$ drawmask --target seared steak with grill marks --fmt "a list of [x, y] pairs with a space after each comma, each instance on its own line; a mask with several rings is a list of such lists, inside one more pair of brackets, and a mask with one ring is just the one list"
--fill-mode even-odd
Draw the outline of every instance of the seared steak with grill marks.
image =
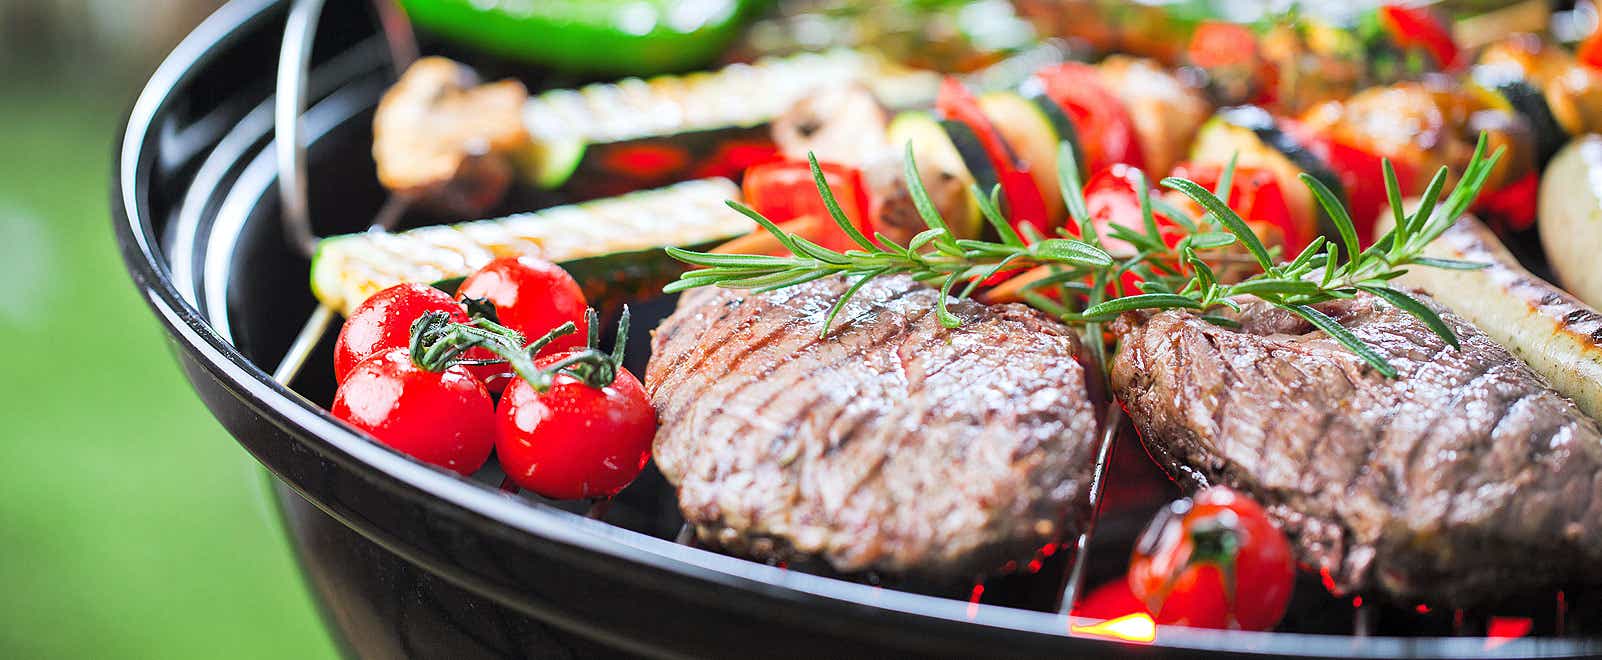
[[661, 421], [653, 452], [661, 472], [677, 487], [681, 511], [704, 542], [758, 558], [819, 557], [841, 572], [872, 571], [929, 576], [968, 576], [994, 570], [1010, 559], [1025, 563], [1037, 548], [1077, 529], [1084, 520], [1095, 452], [1096, 409], [1089, 400], [1075, 336], [1048, 317], [1022, 305], [985, 306], [969, 301], [951, 305], [963, 326], [947, 330], [932, 313], [940, 292], [905, 277], [883, 277], [865, 286], [841, 312], [827, 338], [819, 338], [824, 318], [849, 283], [837, 277], [763, 294], [717, 289], [693, 290], [656, 332], [645, 382]]
[[1155, 456], [1190, 486], [1224, 483], [1256, 497], [1294, 539], [1302, 561], [1323, 569], [1342, 592], [1379, 592], [1395, 599], [1467, 606], [1523, 589], [1590, 580], [1602, 557], [1602, 438], [1597, 425], [1512, 355], [1462, 319], [1443, 313], [1462, 343], [1455, 351], [1414, 318], [1367, 295], [1319, 307], [1369, 344], [1400, 372], [1390, 380], [1365, 365], [1357, 356], [1299, 318], [1261, 302], [1245, 306], [1240, 330], [1225, 329], [1180, 311], [1127, 316], [1115, 325], [1122, 342], [1111, 367], [1112, 384]]

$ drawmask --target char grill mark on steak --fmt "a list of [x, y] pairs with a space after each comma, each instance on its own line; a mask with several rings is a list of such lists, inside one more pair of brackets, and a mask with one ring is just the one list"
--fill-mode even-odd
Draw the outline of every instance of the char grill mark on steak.
[[1222, 482], [1256, 497], [1292, 536], [1303, 562], [1326, 569], [1341, 591], [1381, 593], [1399, 601], [1470, 606], [1526, 589], [1545, 589], [1571, 581], [1597, 581], [1587, 573], [1602, 559], [1602, 513], [1597, 509], [1598, 473], [1602, 471], [1602, 430], [1530, 369], [1461, 318], [1443, 312], [1463, 347], [1454, 351], [1414, 318], [1367, 295], [1319, 306], [1397, 367], [1399, 378], [1385, 379], [1340, 345], [1299, 318], [1260, 302], [1245, 305], [1240, 331], [1221, 328], [1182, 311], [1128, 315], [1115, 324], [1121, 345], [1111, 364], [1112, 385], [1155, 455], [1197, 485]]
[[[697, 401], [716, 385], [729, 389], [739, 389], [760, 378], [770, 382], [777, 380], [771, 373], [752, 371], [740, 374], [741, 378], [736, 380], [729, 378], [743, 362], [779, 339], [795, 333], [798, 327], [806, 324], [808, 318], [799, 316], [775, 323], [763, 335], [741, 338], [739, 330], [748, 330], [761, 319], [742, 316], [740, 327], [729, 329], [721, 327], [721, 320], [728, 318], [727, 314], [706, 330], [706, 334], [716, 336], [728, 336], [729, 340], [712, 346], [708, 351], [704, 352], [693, 366], [676, 365], [669, 371], [687, 377], [698, 372], [709, 359], [717, 355], [725, 365], [723, 378], [704, 379], [699, 389], [682, 398], [685, 403]], [[726, 311], [735, 310], [743, 301], [735, 299], [725, 303]], [[799, 348], [804, 350], [816, 344], [815, 340]], [[814, 333], [813, 337], [820, 337], [819, 333]]]
[[951, 304], [964, 325], [949, 330], [931, 313], [940, 293], [907, 277], [884, 277], [868, 283], [842, 311], [828, 337], [819, 337], [823, 319], [849, 283], [836, 277], [763, 294], [711, 289], [690, 291], [655, 336], [645, 384], [662, 422], [653, 451], [661, 471], [678, 489], [681, 512], [704, 541], [757, 557], [818, 556], [842, 572], [873, 571], [963, 578], [995, 569], [1011, 559], [1025, 565], [1037, 548], [1069, 532], [1087, 517], [1097, 415], [1087, 396], [1076, 340], [1068, 330], [1035, 310], [1016, 305], [988, 307], [969, 301]]

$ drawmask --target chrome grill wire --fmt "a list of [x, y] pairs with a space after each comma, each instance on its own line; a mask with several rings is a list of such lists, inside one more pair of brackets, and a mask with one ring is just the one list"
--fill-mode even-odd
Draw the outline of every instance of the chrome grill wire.
[[[313, 47], [325, 0], [294, 0], [287, 18], [278, 65], [274, 106], [274, 139], [281, 210], [286, 239], [303, 255], [309, 258], [315, 251], [318, 239], [311, 222], [309, 207], [307, 150], [302, 119], [307, 103], [307, 91]], [[397, 77], [417, 59], [419, 51], [415, 34], [404, 11], [395, 0], [372, 0], [387, 45], [393, 70]], [[320, 305], [305, 323], [272, 375], [274, 380], [287, 386], [297, 375], [312, 351], [332, 324], [335, 312], [325, 305]], [[388, 231], [404, 213], [409, 201], [391, 194], [370, 225], [370, 231]]]

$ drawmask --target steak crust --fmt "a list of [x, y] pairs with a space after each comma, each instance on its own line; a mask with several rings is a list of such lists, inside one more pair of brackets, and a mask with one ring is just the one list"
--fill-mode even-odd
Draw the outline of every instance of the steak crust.
[[1294, 541], [1301, 561], [1325, 572], [1339, 592], [1377, 593], [1399, 601], [1471, 606], [1524, 590], [1589, 580], [1602, 556], [1602, 469], [1602, 436], [1596, 424], [1511, 354], [1461, 318], [1441, 312], [1460, 340], [1462, 350], [1454, 350], [1417, 320], [1371, 295], [1318, 306], [1389, 360], [1400, 376], [1389, 380], [1302, 319], [1261, 302], [1244, 305], [1238, 330], [1219, 327], [1183, 311], [1127, 315], [1114, 325], [1121, 342], [1110, 369], [1113, 386], [1155, 457], [1192, 488], [1219, 482], [1246, 492], [1263, 504]]
[[825, 316], [850, 283], [835, 277], [763, 294], [708, 288], [685, 293], [676, 312], [657, 329], [645, 383], [661, 421], [653, 448], [658, 467], [678, 491], [680, 509], [702, 541], [736, 553], [768, 559], [819, 557], [841, 572], [871, 571], [922, 576], [969, 576], [994, 570], [1010, 559], [1024, 565], [1039, 547], [1078, 529], [1087, 517], [1097, 424], [1074, 334], [1044, 315], [1022, 305], [985, 306], [968, 300], [950, 306], [963, 325], [945, 329], [933, 313], [940, 292], [899, 275], [870, 281], [842, 310], [826, 338], [819, 338]]

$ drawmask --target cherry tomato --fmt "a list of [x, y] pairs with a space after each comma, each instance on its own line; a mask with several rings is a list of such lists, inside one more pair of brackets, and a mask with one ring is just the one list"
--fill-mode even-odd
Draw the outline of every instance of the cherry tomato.
[[1412, 7], [1396, 4], [1388, 4], [1380, 7], [1379, 18], [1394, 43], [1404, 50], [1419, 48], [1428, 53], [1441, 70], [1450, 70], [1457, 64], [1458, 49], [1447, 26], [1426, 8]]
[[573, 321], [577, 327], [577, 332], [553, 341], [545, 350], [553, 353], [583, 345], [587, 331], [586, 312], [588, 305], [583, 292], [576, 281], [562, 268], [552, 263], [532, 257], [503, 257], [490, 262], [465, 279], [457, 292], [458, 299], [474, 298], [487, 300], [495, 305], [499, 323], [520, 333], [529, 341], [535, 340], [566, 321]]
[[448, 294], [431, 286], [416, 283], [398, 285], [383, 290], [367, 299], [352, 312], [340, 330], [334, 349], [334, 369], [336, 382], [343, 382], [350, 371], [360, 362], [370, 356], [390, 349], [409, 347], [410, 325], [426, 312], [441, 311], [451, 315], [453, 320], [464, 322], [469, 319], [462, 306]]
[[[1226, 203], [1242, 217], [1264, 243], [1270, 246], [1279, 245], [1287, 258], [1296, 256], [1313, 238], [1314, 228], [1295, 222], [1276, 177], [1267, 170], [1237, 166], [1231, 178], [1231, 186]], [[1204, 164], [1182, 163], [1176, 166], [1172, 176], [1187, 178], [1210, 190], [1217, 190], [1224, 166]], [[1202, 209], [1187, 197], [1175, 194], [1169, 197], [1184, 208], [1190, 208], [1198, 218]]]
[[366, 432], [382, 443], [422, 461], [466, 475], [473, 473], [487, 460], [495, 443], [494, 403], [485, 387], [462, 366], [452, 366], [440, 372], [428, 371], [415, 364], [408, 348], [395, 348], [371, 356], [357, 364], [340, 384], [331, 409], [335, 416]]
[[1191, 498], [1176, 501], [1157, 515], [1138, 539], [1128, 575], [1131, 591], [1153, 612], [1158, 623], [1221, 629], [1269, 630], [1281, 620], [1292, 592], [1295, 570], [1289, 543], [1256, 502], [1226, 487], [1211, 487]]
[[1087, 171], [1095, 172], [1119, 163], [1140, 167], [1145, 163], [1132, 118], [1119, 98], [1104, 86], [1094, 66], [1082, 63], [1064, 63], [1040, 70], [1035, 75], [1043, 85], [1046, 95], [1059, 105], [1073, 122], [1087, 161]]
[[[504, 471], [517, 485], [547, 497], [558, 499], [602, 498], [614, 495], [631, 482], [648, 462], [657, 425], [655, 412], [640, 382], [627, 370], [617, 366], [615, 380], [598, 388], [564, 372], [556, 375], [547, 391], [542, 393], [520, 378], [504, 394], [498, 408], [497, 454]], [[544, 370], [569, 354], [556, 354], [543, 357], [535, 363]]]
[[[838, 250], [856, 249], [860, 247], [835, 225], [828, 213], [811, 173], [809, 163], [801, 161], [778, 161], [754, 166], [747, 170], [742, 183], [742, 195], [750, 207], [776, 223], [783, 223], [805, 217], [813, 217], [826, 222], [815, 225], [819, 230], [816, 235], [807, 237], [827, 248]], [[859, 171], [854, 168], [831, 163], [820, 163], [820, 170], [846, 217], [866, 235], [872, 235], [867, 223], [868, 197]]]
[[1006, 205], [1005, 213], [1010, 225], [1016, 228], [1023, 224], [1031, 224], [1044, 235], [1049, 235], [1052, 223], [1043, 194], [1033, 176], [1022, 169], [1013, 151], [983, 111], [976, 97], [954, 78], [948, 77], [943, 80], [936, 102], [936, 109], [945, 118], [961, 122], [975, 133], [997, 173]]

